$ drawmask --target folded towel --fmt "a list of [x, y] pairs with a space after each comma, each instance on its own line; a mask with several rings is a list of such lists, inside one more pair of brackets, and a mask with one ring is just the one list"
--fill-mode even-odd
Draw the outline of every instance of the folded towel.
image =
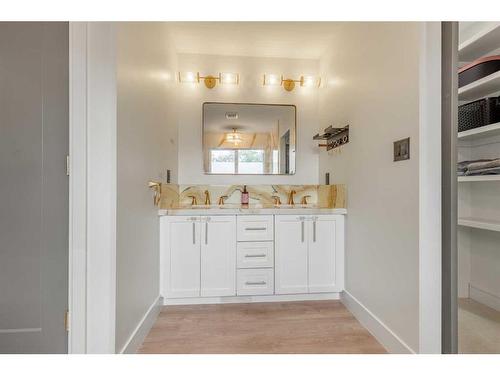
[[471, 171], [468, 171], [464, 174], [468, 176], [479, 175], [496, 175], [500, 174], [500, 167], [495, 167], [491, 168], [487, 168], [479, 169]]
[[468, 165], [467, 170], [470, 171], [485, 169], [490, 168], [500, 167], [500, 158], [496, 159], [495, 159], [487, 161], [480, 161], [472, 162]]

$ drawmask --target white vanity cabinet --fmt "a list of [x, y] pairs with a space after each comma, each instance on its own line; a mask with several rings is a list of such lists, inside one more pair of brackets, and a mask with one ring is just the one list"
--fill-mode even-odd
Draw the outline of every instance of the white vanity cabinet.
[[340, 215], [307, 215], [303, 216], [287, 215], [275, 215], [275, 294], [288, 294], [334, 292], [339, 292], [343, 290], [344, 266], [344, 217]]
[[234, 296], [236, 292], [236, 216], [163, 216], [160, 220], [160, 233], [162, 288], [162, 294], [167, 298], [226, 296]]
[[264, 214], [239, 214], [197, 215], [166, 215], [160, 217], [161, 281], [161, 293], [167, 304], [273, 301], [334, 298], [343, 290], [344, 266], [344, 214], [297, 215], [284, 213]]

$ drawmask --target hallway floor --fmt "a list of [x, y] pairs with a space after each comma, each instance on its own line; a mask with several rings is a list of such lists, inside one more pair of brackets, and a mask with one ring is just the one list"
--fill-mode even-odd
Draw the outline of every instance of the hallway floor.
[[174, 306], [164, 307], [157, 320], [140, 349], [139, 353], [291, 353], [386, 353], [385, 349], [354, 317], [339, 301], [309, 301], [299, 302], [232, 304]]
[[500, 353], [500, 312], [477, 302], [473, 300], [464, 298], [459, 300], [458, 319], [458, 339], [459, 353], [481, 353], [485, 354]]

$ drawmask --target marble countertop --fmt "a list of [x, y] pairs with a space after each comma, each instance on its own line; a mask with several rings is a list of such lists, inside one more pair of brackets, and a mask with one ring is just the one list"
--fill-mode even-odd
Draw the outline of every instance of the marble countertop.
[[157, 212], [159, 216], [166, 216], [213, 215], [251, 215], [268, 214], [266, 215], [277, 214], [304, 215], [333, 214], [347, 214], [347, 210], [343, 208], [324, 208], [299, 205], [290, 206], [284, 205], [277, 207], [266, 207], [252, 206], [244, 208], [240, 206], [231, 206], [227, 205], [223, 206], [203, 206], [199, 206], [175, 208], [169, 209], [161, 209]]

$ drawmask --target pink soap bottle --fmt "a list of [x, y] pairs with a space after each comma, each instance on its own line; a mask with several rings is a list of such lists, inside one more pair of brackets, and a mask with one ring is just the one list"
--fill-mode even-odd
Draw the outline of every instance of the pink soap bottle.
[[241, 204], [244, 205], [248, 205], [249, 203], [249, 194], [247, 190], [246, 185], [244, 185], [243, 191], [241, 195]]

